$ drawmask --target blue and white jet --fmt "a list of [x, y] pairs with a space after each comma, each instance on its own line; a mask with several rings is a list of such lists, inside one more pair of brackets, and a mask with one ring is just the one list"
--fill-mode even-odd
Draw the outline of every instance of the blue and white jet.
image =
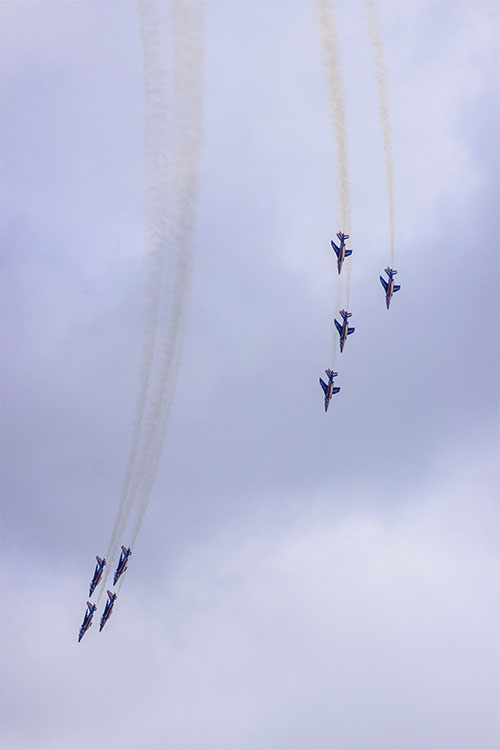
[[127, 565], [128, 559], [132, 553], [130, 548], [126, 548], [122, 545], [121, 549], [122, 549], [119, 562], [116, 571], [115, 570], [113, 585], [117, 586], [116, 585], [120, 577], [125, 571], [127, 569]]
[[95, 604], [93, 604], [89, 601], [87, 604], [87, 610], [84, 617], [83, 623], [80, 629], [79, 633], [78, 642], [80, 642], [83, 637], [92, 624], [93, 615], [97, 608]]
[[344, 259], [352, 254], [352, 249], [346, 249], [345, 244], [345, 240], [349, 238], [349, 235], [340, 232], [336, 233], [340, 241], [340, 246], [337, 246], [333, 240], [331, 242], [332, 247], [336, 254], [337, 258], [338, 273], [341, 273], [342, 266]]
[[330, 401], [333, 395], [339, 392], [342, 389], [339, 387], [334, 387], [333, 378], [338, 376], [338, 372], [334, 372], [330, 369], [326, 369], [325, 372], [328, 378], [328, 383], [326, 383], [319, 377], [319, 381], [323, 389], [325, 396], [324, 402], [325, 408], [325, 412], [327, 412]]
[[95, 570], [94, 575], [90, 584], [89, 597], [91, 597], [94, 591], [99, 583], [101, 579], [104, 567], [106, 563], [106, 559], [102, 559], [98, 556], [96, 556], [97, 564]]
[[101, 632], [104, 626], [108, 620], [111, 615], [112, 611], [117, 595], [108, 590], [107, 592], [108, 596], [108, 600], [106, 603], [105, 608], [103, 614], [101, 618], [99, 631]]
[[394, 293], [400, 290], [400, 285], [394, 284], [394, 277], [398, 271], [388, 267], [385, 269], [385, 273], [389, 276], [387, 281], [380, 275], [380, 280], [384, 288], [386, 295], [386, 306], [389, 310], [391, 300]]
[[335, 318], [334, 321], [335, 325], [339, 333], [340, 339], [340, 350], [342, 353], [348, 335], [352, 334], [356, 328], [348, 326], [348, 318], [352, 316], [352, 314], [344, 310], [339, 311], [343, 319], [343, 324], [341, 325]]

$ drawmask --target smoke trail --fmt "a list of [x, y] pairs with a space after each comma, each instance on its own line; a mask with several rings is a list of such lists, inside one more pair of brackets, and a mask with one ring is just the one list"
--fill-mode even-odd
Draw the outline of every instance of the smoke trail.
[[175, 260], [170, 293], [165, 307], [164, 336], [160, 355], [159, 374], [153, 397], [142, 453], [138, 513], [132, 533], [131, 545], [135, 542], [147, 508], [154, 483], [161, 454], [176, 385], [182, 352], [188, 293], [190, 284], [202, 138], [202, 99], [204, 54], [203, 41], [203, 0], [177, 0], [173, 5], [174, 43], [174, 142], [172, 162], [172, 204], [174, 208], [173, 224], [169, 236], [170, 253]]
[[383, 53], [377, 3], [373, 0], [365, 0], [365, 8], [368, 31], [374, 54], [376, 79], [379, 97], [379, 107], [385, 158], [386, 180], [389, 216], [391, 263], [392, 267], [394, 264], [394, 237], [395, 233], [394, 220], [394, 190], [392, 156], [392, 145], [387, 88], [387, 79]]
[[132, 499], [130, 488], [138, 453], [151, 375], [158, 324], [158, 315], [166, 255], [165, 239], [168, 220], [168, 167], [169, 163], [168, 136], [170, 119], [168, 91], [169, 85], [168, 70], [165, 64], [165, 50], [169, 49], [167, 30], [153, 3], [139, 0], [140, 26], [143, 48], [145, 99], [145, 164], [146, 198], [145, 245], [149, 264], [147, 288], [148, 306], [146, 317], [146, 328], [144, 338], [140, 384], [128, 463], [118, 511], [108, 549], [107, 557], [109, 561], [128, 519]]
[[[351, 226], [351, 208], [348, 147], [342, 70], [333, 4], [328, 0], [312, 0], [317, 13], [317, 22], [327, 80], [329, 106], [336, 147], [336, 178], [340, 225], [340, 231], [350, 234]], [[341, 275], [346, 281], [346, 290], [347, 308], [349, 308], [351, 275], [351, 261], [345, 265]], [[343, 279], [339, 277], [337, 281], [335, 307], [336, 313], [342, 305], [342, 287]], [[335, 326], [333, 332], [334, 362], [336, 355], [336, 348], [338, 344]]]
[[327, 0], [313, 0], [317, 12], [318, 24], [325, 67], [327, 75], [329, 98], [329, 103], [334, 131], [337, 153], [337, 173], [338, 195], [340, 210], [341, 231], [349, 233], [351, 221], [349, 167], [344, 97], [344, 90], [333, 4]]
[[[191, 78], [183, 73], [190, 58], [196, 59], [202, 49], [201, 38], [196, 39], [197, 46], [193, 46], [185, 28], [186, 4], [178, 1], [173, 4], [173, 43], [169, 44], [168, 28], [163, 10], [168, 7], [152, 0], [138, 0], [144, 61], [145, 106], [145, 156], [146, 190], [145, 244], [149, 266], [147, 290], [148, 302], [140, 384], [129, 458], [118, 510], [108, 549], [107, 560], [111, 564], [114, 559], [141, 485], [152, 488], [164, 438], [158, 439], [158, 421], [164, 426], [162, 437], [165, 431], [180, 357], [176, 343], [179, 339], [179, 324], [187, 290], [185, 247], [178, 238], [184, 202], [180, 194], [185, 187], [178, 174], [189, 165], [193, 143], [189, 140], [186, 152], [184, 131], [189, 128], [193, 97], [190, 86], [201, 102], [201, 66], [194, 66]], [[98, 600], [106, 586], [108, 567], [99, 594]], [[199, 15], [198, 4], [193, 3], [190, 7]], [[154, 378], [158, 367], [161, 373]]]

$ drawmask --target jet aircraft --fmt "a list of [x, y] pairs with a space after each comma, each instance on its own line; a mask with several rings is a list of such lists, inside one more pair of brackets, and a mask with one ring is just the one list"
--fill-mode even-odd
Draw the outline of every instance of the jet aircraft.
[[338, 273], [340, 274], [342, 266], [344, 259], [352, 254], [352, 249], [346, 249], [345, 244], [345, 240], [349, 238], [349, 235], [339, 232], [336, 234], [340, 241], [340, 246], [336, 245], [332, 239], [331, 243], [332, 247], [337, 256]]
[[388, 267], [385, 269], [385, 273], [389, 276], [387, 281], [380, 275], [380, 280], [384, 288], [386, 295], [386, 306], [389, 310], [391, 300], [394, 293], [400, 290], [400, 285], [394, 285], [394, 277], [398, 271]]
[[319, 377], [319, 381], [323, 389], [325, 396], [325, 412], [327, 412], [330, 401], [333, 395], [337, 393], [341, 390], [340, 387], [334, 387], [333, 378], [338, 376], [338, 373], [328, 369], [324, 371], [328, 377], [328, 383], [326, 383]]
[[125, 571], [127, 568], [127, 561], [131, 554], [131, 548], [126, 548], [122, 545], [121, 549], [122, 549], [119, 562], [116, 571], [115, 570], [113, 585], [117, 585], [116, 584], [120, 577]]
[[94, 574], [93, 578], [90, 584], [89, 597], [91, 597], [94, 591], [99, 583], [101, 579], [104, 567], [106, 563], [106, 559], [102, 559], [98, 556], [96, 556], [97, 563]]
[[340, 339], [340, 350], [342, 353], [348, 335], [352, 334], [356, 328], [348, 326], [348, 318], [352, 316], [352, 314], [344, 310], [339, 311], [343, 319], [343, 324], [341, 325], [335, 318], [334, 321], [335, 325], [339, 333]]
[[79, 633], [78, 642], [80, 642], [84, 635], [91, 625], [92, 623], [93, 614], [97, 608], [95, 604], [93, 604], [89, 601], [87, 604], [87, 610], [84, 617], [83, 623], [80, 629]]
[[108, 596], [108, 600], [106, 603], [104, 611], [100, 622], [100, 626], [99, 630], [101, 631], [111, 615], [112, 611], [117, 595], [108, 590], [107, 592]]

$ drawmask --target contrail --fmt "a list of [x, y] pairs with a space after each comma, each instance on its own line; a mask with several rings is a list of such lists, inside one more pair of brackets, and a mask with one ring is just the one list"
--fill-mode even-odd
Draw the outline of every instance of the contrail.
[[[179, 368], [191, 265], [202, 129], [203, 44], [202, 31], [202, 1], [175, 0], [170, 7], [151, 0], [138, 0], [144, 57], [145, 110], [146, 218], [145, 244], [148, 257], [148, 305], [140, 385], [130, 451], [119, 507], [109, 545], [107, 558], [110, 565], [115, 557], [125, 528], [138, 499], [138, 517], [129, 544], [135, 542], [146, 510], [158, 467]], [[172, 33], [169, 46], [168, 27], [161, 8], [172, 7]], [[106, 588], [107, 568], [98, 599]]]
[[378, 6], [375, 0], [365, 0], [365, 6], [368, 31], [374, 54], [376, 79], [379, 97], [379, 107], [385, 158], [386, 180], [389, 217], [391, 262], [391, 266], [394, 266], [395, 242], [394, 211], [394, 189], [392, 155], [392, 145], [387, 88], [387, 79], [383, 53], [379, 20]]
[[[340, 231], [351, 234], [351, 208], [348, 145], [344, 97], [344, 89], [341, 63], [333, 3], [329, 0], [312, 0], [317, 13], [317, 21], [323, 57], [327, 78], [329, 106], [336, 147], [336, 179], [339, 210]], [[351, 272], [351, 262], [348, 262], [340, 277], [345, 274], [347, 307], [349, 309]], [[336, 313], [342, 305], [342, 278], [337, 280]], [[336, 330], [334, 327], [334, 350], [335, 354], [337, 343]]]

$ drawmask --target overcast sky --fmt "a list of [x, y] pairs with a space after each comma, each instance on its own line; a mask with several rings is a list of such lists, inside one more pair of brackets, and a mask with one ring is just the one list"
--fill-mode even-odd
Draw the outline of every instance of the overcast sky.
[[207, 2], [205, 17], [204, 134], [195, 257], [180, 378], [156, 483], [113, 616], [99, 634], [103, 600], [83, 641], [76, 644], [96, 557], [107, 549], [123, 483], [139, 384], [146, 302], [147, 264], [144, 255], [144, 83], [138, 11], [134, 2], [14, 2], [2, 1], [2, 303], [3, 333], [2, 512], [3, 748], [19, 750], [495, 750], [499, 747], [499, 165], [498, 10], [495, 2], [413, 1], [380, 3], [393, 142], [397, 282], [402, 286], [387, 312], [379, 276], [390, 261], [384, 161], [373, 60], [361, 2], [338, 3], [337, 18], [344, 81], [352, 198], [351, 322], [357, 329], [335, 361], [341, 390], [325, 415], [319, 377], [331, 365], [337, 265], [329, 244], [338, 229], [334, 142], [314, 7], [306, 2]]

